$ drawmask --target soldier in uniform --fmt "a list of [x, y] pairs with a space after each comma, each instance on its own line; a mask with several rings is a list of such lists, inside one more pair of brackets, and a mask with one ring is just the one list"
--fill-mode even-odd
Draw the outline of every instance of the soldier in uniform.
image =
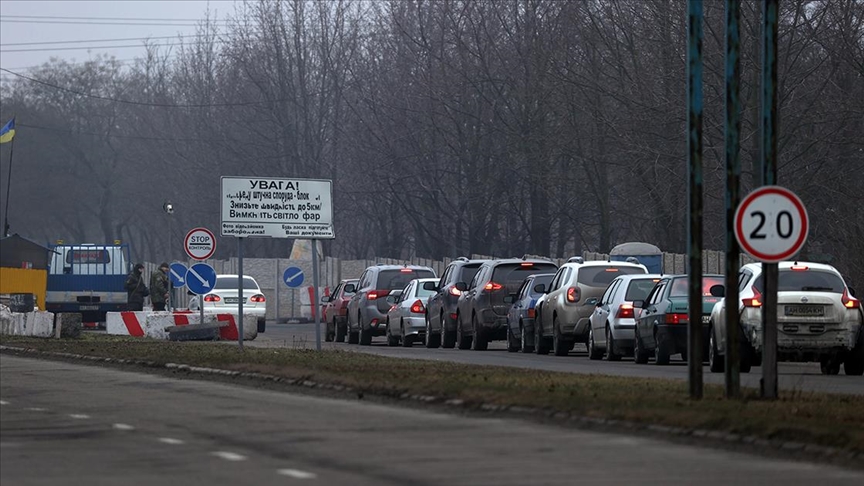
[[162, 311], [166, 310], [166, 304], [168, 300], [169, 292], [169, 280], [167, 274], [169, 270], [169, 265], [165, 261], [159, 265], [158, 270], [152, 273], [150, 282], [151, 302], [152, 302], [154, 311]]
[[144, 267], [142, 263], [137, 263], [127, 277], [125, 284], [125, 288], [127, 291], [127, 310], [132, 311], [143, 311], [144, 298], [147, 296], [149, 292], [144, 280], [143, 271]]

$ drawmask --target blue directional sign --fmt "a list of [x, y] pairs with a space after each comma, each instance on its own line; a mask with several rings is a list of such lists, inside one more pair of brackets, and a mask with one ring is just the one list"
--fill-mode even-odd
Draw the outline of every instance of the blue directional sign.
[[191, 291], [196, 294], [201, 295], [209, 293], [213, 288], [216, 282], [216, 271], [210, 265], [203, 263], [198, 263], [191, 266], [186, 273], [185, 278], [186, 284]]
[[181, 288], [185, 286], [185, 280], [187, 271], [187, 267], [183, 263], [179, 262], [175, 262], [170, 265], [169, 276], [172, 283], [173, 287], [177, 288]]
[[283, 274], [283, 280], [288, 287], [293, 288], [299, 287], [303, 283], [304, 279], [304, 275], [303, 270], [298, 267], [288, 267]]

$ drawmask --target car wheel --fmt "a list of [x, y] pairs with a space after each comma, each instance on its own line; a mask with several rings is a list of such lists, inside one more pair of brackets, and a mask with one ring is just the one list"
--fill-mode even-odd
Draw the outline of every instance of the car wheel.
[[542, 326], [538, 325], [538, 321], [535, 321], [535, 335], [534, 350], [536, 354], [541, 355], [547, 355], [550, 350], [550, 346], [549, 339], [543, 336]]
[[471, 349], [475, 351], [483, 351], [487, 350], [488, 346], [488, 341], [485, 330], [485, 329], [477, 323], [476, 315], [472, 317], [472, 323], [473, 337]]
[[529, 343], [530, 334], [526, 330], [522, 323], [520, 321], [520, 331], [521, 337], [520, 344], [522, 353], [529, 353], [533, 352], [534, 348], [533, 344]]
[[567, 356], [571, 348], [568, 340], [566, 340], [560, 331], [560, 324], [556, 315], [553, 320], [553, 348], [555, 356]]
[[603, 356], [603, 352], [598, 349], [595, 342], [594, 337], [593, 328], [589, 327], [588, 340], [588, 356], [590, 360], [600, 360]]
[[623, 355], [616, 349], [616, 345], [611, 331], [611, 327], [607, 324], [605, 329], [606, 337], [606, 361], [620, 361]]
[[755, 351], [748, 341], [742, 336], [741, 336], [739, 356], [739, 372], [744, 373], [750, 373], [752, 366], [757, 366], [756, 354]]
[[456, 335], [456, 346], [461, 350], [466, 350], [470, 348], [472, 343], [471, 336], [466, 336], [463, 331], [460, 318], [461, 317], [457, 316]]
[[334, 338], [335, 330], [331, 331], [331, 328], [330, 323], [325, 323], [325, 342], [332, 342]]
[[513, 353], [518, 352], [521, 348], [521, 344], [519, 339], [515, 336], [513, 331], [510, 327], [508, 322], [507, 335], [507, 351]]
[[820, 359], [820, 368], [823, 375], [835, 375], [839, 374], [840, 367], [841, 361], [838, 357], [834, 356], [825, 356]]
[[388, 320], [387, 326], [386, 337], [388, 346], [393, 347], [398, 346], [399, 344], [399, 338], [392, 335], [391, 329], [389, 325], [389, 321]]
[[337, 342], [344, 342], [346, 337], [346, 331], [345, 326], [339, 326], [337, 322], [334, 317], [333, 323], [335, 331], [335, 336], [334, 340]]
[[669, 344], [665, 341], [657, 340], [656, 333], [655, 334], [655, 341], [656, 345], [655, 350], [655, 364], [663, 366], [664, 365], [668, 365], [670, 360], [671, 351], [669, 348]]
[[649, 360], [650, 354], [647, 350], [644, 349], [644, 345], [642, 342], [637, 332], [635, 337], [634, 346], [634, 359], [635, 363], [640, 364], [647, 364]]
[[844, 370], [846, 375], [853, 376], [861, 376], [864, 372], [864, 328], [859, 330], [858, 341], [856, 345], [846, 356], [844, 363]]
[[[446, 328], [445, 319], [443, 311], [441, 315], [442, 341], [442, 347], [447, 349], [454, 348], [456, 344], [456, 331], [448, 331]], [[458, 326], [458, 320], [457, 323]]]
[[366, 346], [371, 345], [371, 340], [372, 338], [370, 330], [364, 330], [359, 314], [358, 316], [358, 329], [359, 327], [358, 338], [359, 344]]
[[425, 344], [426, 348], [438, 348], [441, 344], [441, 333], [435, 334], [431, 333], [431, 325], [427, 314], [426, 319], [426, 333]]
[[709, 364], [709, 368], [712, 373], [724, 372], [724, 357], [720, 355], [717, 347], [717, 343], [714, 335], [713, 326], [709, 328], [709, 354], [708, 358]]
[[414, 343], [414, 337], [416, 336], [406, 334], [404, 326], [404, 322], [400, 322], [400, 326], [402, 343], [403, 347], [412, 347]]

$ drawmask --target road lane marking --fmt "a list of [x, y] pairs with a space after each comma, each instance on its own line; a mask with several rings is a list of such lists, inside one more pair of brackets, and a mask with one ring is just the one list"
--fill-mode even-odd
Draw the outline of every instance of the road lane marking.
[[211, 454], [217, 457], [230, 461], [242, 461], [247, 459], [246, 456], [241, 455], [236, 453], [224, 451], [215, 451], [211, 453]]
[[113, 428], [117, 430], [130, 431], [135, 429], [134, 426], [126, 424], [120, 423], [115, 423], [114, 425], [113, 423]]
[[276, 472], [281, 475], [290, 477], [298, 479], [313, 479], [317, 477], [317, 475], [313, 473], [299, 470], [295, 469], [280, 469]]
[[180, 445], [184, 444], [184, 441], [178, 439], [167, 437], [163, 437], [158, 439], [159, 441], [160, 442], [171, 445]]
[[90, 417], [89, 415], [85, 414], [69, 414], [69, 417], [73, 419], [89, 419]]
[[45, 408], [37, 407], [28, 407], [24, 409], [28, 411], [34, 411], [39, 412], [46, 411], [46, 409]]
[[4, 400], [0, 400], [0, 406], [4, 405], [8, 405], [9, 403], [9, 402]]

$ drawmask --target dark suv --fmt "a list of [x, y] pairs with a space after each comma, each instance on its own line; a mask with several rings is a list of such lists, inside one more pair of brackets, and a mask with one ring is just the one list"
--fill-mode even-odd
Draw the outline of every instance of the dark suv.
[[367, 268], [360, 277], [356, 292], [348, 303], [348, 343], [353, 344], [370, 345], [373, 336], [384, 336], [386, 332], [386, 316], [391, 306], [386, 298], [392, 290], [403, 289], [411, 280], [419, 278], [433, 278], [437, 277], [434, 271], [430, 267], [407, 265], [387, 265], [379, 264]]
[[470, 260], [463, 256], [449, 263], [436, 286], [427, 290], [434, 290], [436, 293], [429, 297], [426, 304], [426, 346], [431, 349], [440, 346], [447, 348], [453, 348], [456, 341], [456, 314], [457, 304], [461, 291], [455, 288], [458, 282], [470, 282], [483, 262], [489, 261], [484, 259]]
[[490, 340], [503, 340], [507, 338], [508, 326], [507, 317], [511, 304], [506, 301], [509, 295], [518, 291], [524, 280], [530, 275], [534, 274], [555, 272], [558, 268], [554, 262], [538, 259], [503, 259], [487, 261], [481, 265], [470, 284], [459, 282], [455, 287], [462, 292], [457, 305], [457, 323], [456, 344], [461, 349], [486, 350]]

